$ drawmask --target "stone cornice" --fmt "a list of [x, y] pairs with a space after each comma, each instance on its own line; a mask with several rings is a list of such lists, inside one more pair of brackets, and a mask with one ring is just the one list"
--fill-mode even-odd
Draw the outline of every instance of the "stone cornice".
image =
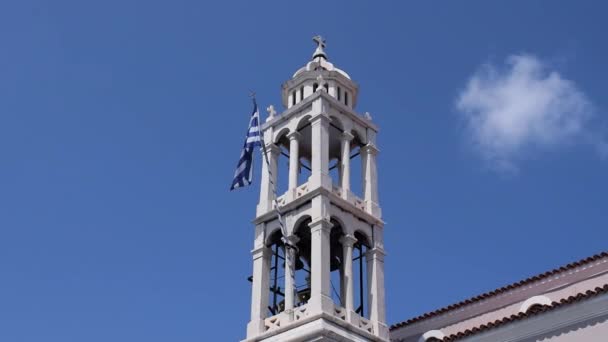
[[301, 134], [300, 133], [296, 131], [291, 131], [293, 132], [290, 132], [286, 135], [289, 140], [299, 140], [301, 136]]
[[354, 139], [354, 135], [351, 133], [346, 131], [341, 134], [341, 139], [344, 141], [349, 141], [349, 142], [353, 140]]
[[363, 147], [364, 151], [369, 154], [376, 155], [381, 151], [374, 145], [375, 144], [369, 143]]
[[[353, 214], [357, 218], [362, 220], [367, 223], [374, 225], [381, 229], [384, 227], [384, 221], [356, 207], [351, 203], [322, 187], [319, 187], [288, 203], [280, 208], [283, 215], [287, 214], [291, 211], [296, 209], [310, 202], [311, 199], [319, 195], [323, 195], [329, 197], [331, 203], [336, 206]], [[271, 221], [277, 218], [276, 210], [271, 210], [255, 218], [252, 222], [255, 225], [262, 223]]]
[[287, 109], [273, 119], [264, 123], [261, 130], [265, 131], [270, 127], [275, 126], [287, 120], [311, 106], [313, 101], [320, 97], [323, 97], [330, 102], [331, 106], [336, 108], [343, 114], [350, 118], [362, 126], [371, 129], [376, 132], [379, 131], [378, 127], [372, 122], [361, 116], [351, 108], [343, 104], [325, 92], [316, 92], [309, 96], [294, 106]]
[[[341, 327], [372, 342], [388, 342], [387, 340], [372, 334], [351, 324], [329, 314], [324, 312], [320, 312], [295, 322], [288, 324], [283, 327], [268, 332], [252, 338], [241, 341], [244, 342], [255, 342], [264, 340], [279, 335], [288, 331], [293, 330], [300, 326], [308, 324], [318, 320], [326, 321]], [[311, 337], [315, 337], [318, 332], [316, 329], [307, 329]], [[300, 336], [301, 338], [305, 338], [307, 336]]]
[[352, 235], [348, 234], [340, 237], [339, 241], [343, 246], [352, 247], [358, 240]]

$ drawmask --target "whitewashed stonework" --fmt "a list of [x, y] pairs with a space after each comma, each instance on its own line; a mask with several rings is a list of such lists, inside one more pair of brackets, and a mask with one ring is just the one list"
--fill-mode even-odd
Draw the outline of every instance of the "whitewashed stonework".
[[[262, 128], [269, 162], [262, 167], [260, 197], [256, 212], [253, 264], [251, 318], [248, 324], [246, 341], [388, 341], [389, 332], [386, 322], [384, 291], [384, 263], [383, 224], [378, 198], [376, 160], [377, 153], [376, 136], [378, 129], [371, 119], [355, 112], [358, 88], [349, 75], [329, 62], [320, 37], [314, 37], [318, 45], [311, 61], [297, 71], [282, 87], [283, 113], [277, 114], [273, 106], [268, 108], [269, 116]], [[284, 241], [295, 246], [303, 243], [303, 229], [310, 246], [302, 245], [299, 250], [285, 248], [284, 283], [280, 285], [284, 292], [280, 313], [269, 314], [269, 297], [268, 290], [271, 286], [271, 238], [281, 229], [273, 201], [281, 147], [289, 151], [289, 175], [277, 175], [288, 179], [288, 190], [278, 194], [277, 203], [285, 223]], [[366, 311], [355, 312], [353, 293], [353, 246], [365, 243], [366, 297]], [[295, 269], [288, 266], [297, 264], [295, 254], [309, 250], [309, 284], [307, 300], [299, 300], [301, 294], [295, 287]], [[351, 148], [359, 148], [363, 193], [357, 196], [351, 190]], [[333, 301], [330, 275], [334, 255], [340, 255], [340, 302]], [[310, 169], [310, 176], [303, 182], [298, 182], [299, 170], [306, 161]], [[339, 175], [339, 181], [332, 180], [329, 169], [331, 160], [335, 160]], [[338, 240], [334, 239], [336, 226], [340, 228]]]

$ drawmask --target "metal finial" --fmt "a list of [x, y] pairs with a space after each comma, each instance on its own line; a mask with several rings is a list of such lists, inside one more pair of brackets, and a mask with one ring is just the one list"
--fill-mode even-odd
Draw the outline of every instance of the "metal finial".
[[317, 47], [313, 54], [313, 59], [320, 57], [327, 59], [327, 57], [324, 51], [325, 46], [326, 48], [326, 43], [325, 39], [321, 36], [317, 35], [313, 37], [313, 41], [317, 44]]

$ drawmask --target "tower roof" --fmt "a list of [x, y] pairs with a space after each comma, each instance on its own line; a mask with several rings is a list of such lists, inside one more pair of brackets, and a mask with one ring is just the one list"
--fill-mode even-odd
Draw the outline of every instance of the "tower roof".
[[350, 80], [350, 76], [344, 71], [336, 67], [328, 61], [327, 55], [325, 51], [326, 43], [325, 39], [319, 35], [313, 37], [313, 41], [318, 45], [312, 55], [312, 60], [308, 62], [305, 66], [299, 69], [293, 74], [292, 78], [295, 78], [301, 74], [307, 71], [323, 70], [332, 71], [336, 71]]

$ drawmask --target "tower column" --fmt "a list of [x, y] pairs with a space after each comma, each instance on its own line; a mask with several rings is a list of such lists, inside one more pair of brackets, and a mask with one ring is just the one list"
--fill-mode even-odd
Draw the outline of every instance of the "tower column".
[[376, 157], [379, 150], [372, 144], [367, 144], [361, 149], [361, 153], [363, 170], [363, 180], [364, 198], [366, 209], [366, 211], [376, 216], [380, 216], [380, 209], [378, 203], [378, 189], [377, 178]]
[[[260, 197], [257, 209], [257, 214], [258, 216], [269, 211], [273, 208], [274, 193], [273, 184], [276, 186], [277, 178], [277, 166], [280, 149], [276, 144], [267, 144], [266, 147], [268, 163], [262, 159], [261, 185], [260, 186]], [[269, 169], [272, 176], [269, 175]]]
[[385, 253], [380, 247], [375, 247], [366, 252], [368, 287], [368, 301], [370, 317], [377, 335], [388, 338], [388, 328], [386, 324], [386, 315], [384, 285], [384, 259]]
[[288, 185], [289, 193], [293, 193], [297, 187], [298, 180], [299, 160], [299, 141], [301, 134], [296, 131], [287, 134], [290, 143], [289, 176], [289, 180]]
[[354, 137], [351, 133], [347, 132], [343, 132], [341, 136], [341, 158], [340, 169], [342, 193], [342, 197], [345, 199], [349, 199], [350, 187], [350, 146], [351, 142]]
[[253, 261], [252, 303], [251, 304], [251, 319], [247, 328], [247, 336], [256, 336], [264, 331], [264, 320], [266, 317], [266, 311], [268, 307], [269, 298], [267, 294], [270, 284], [270, 265], [271, 253], [269, 248], [262, 246], [252, 251]]
[[348, 314], [354, 311], [354, 301], [353, 294], [354, 296], [353, 275], [353, 256], [353, 245], [357, 240], [354, 236], [350, 235], [343, 235], [340, 239], [343, 249], [343, 277], [341, 283], [344, 288], [343, 295], [343, 301]]
[[296, 235], [291, 235], [286, 238], [285, 255], [286, 259], [284, 277], [285, 275], [285, 311], [288, 312], [294, 308], [295, 304], [295, 271], [296, 255], [296, 251], [295, 247], [299, 239]]
[[332, 309], [327, 307], [326, 303], [333, 303], [330, 291], [330, 233], [332, 225], [330, 221], [323, 218], [312, 221], [309, 225], [311, 232], [311, 297], [309, 301], [312, 311], [328, 311]]
[[320, 113], [311, 119], [312, 140], [311, 173], [310, 181], [313, 188], [318, 187], [325, 187], [329, 189], [331, 188], [331, 179], [329, 175], [329, 119], [323, 112], [322, 102], [325, 99], [319, 98], [313, 104], [313, 110]]

